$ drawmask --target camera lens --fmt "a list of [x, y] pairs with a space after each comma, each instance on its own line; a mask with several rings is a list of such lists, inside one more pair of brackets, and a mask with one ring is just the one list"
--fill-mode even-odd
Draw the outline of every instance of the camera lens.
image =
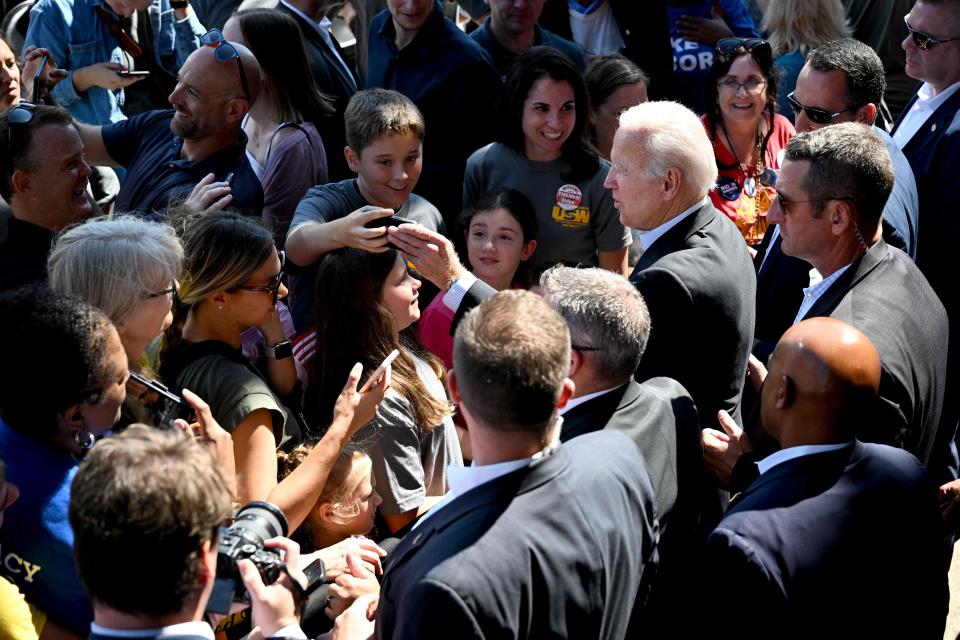
[[253, 534], [261, 542], [274, 537], [287, 535], [288, 523], [284, 513], [277, 507], [270, 503], [262, 501], [254, 501], [242, 507], [236, 515], [234, 522], [231, 526], [231, 530], [245, 530]]

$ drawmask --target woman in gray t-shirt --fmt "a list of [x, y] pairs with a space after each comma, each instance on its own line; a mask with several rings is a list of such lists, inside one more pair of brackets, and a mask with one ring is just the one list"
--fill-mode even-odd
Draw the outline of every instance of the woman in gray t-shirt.
[[407, 524], [448, 490], [444, 471], [449, 464], [463, 465], [458, 435], [450, 417], [452, 413], [441, 378], [444, 369], [438, 359], [419, 344], [410, 326], [419, 318], [418, 293], [420, 282], [411, 276], [401, 255], [393, 248], [378, 254], [347, 247], [327, 254], [320, 263], [316, 285], [317, 323], [317, 343], [306, 403], [320, 425], [328, 421], [345, 372], [360, 361], [368, 374], [395, 348], [401, 353], [392, 363], [391, 385], [373, 420], [359, 431], [355, 439], [371, 456], [376, 489], [383, 499], [379, 512], [393, 533]]

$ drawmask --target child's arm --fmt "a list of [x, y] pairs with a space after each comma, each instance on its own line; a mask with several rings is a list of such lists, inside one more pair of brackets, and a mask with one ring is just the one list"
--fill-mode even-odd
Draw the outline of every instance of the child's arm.
[[364, 225], [373, 220], [393, 215], [393, 210], [368, 205], [355, 210], [345, 217], [327, 222], [308, 222], [294, 228], [287, 237], [285, 248], [289, 259], [294, 263], [301, 266], [307, 266], [316, 262], [328, 252], [347, 246], [374, 252], [386, 251], [387, 236], [385, 227], [366, 228]]

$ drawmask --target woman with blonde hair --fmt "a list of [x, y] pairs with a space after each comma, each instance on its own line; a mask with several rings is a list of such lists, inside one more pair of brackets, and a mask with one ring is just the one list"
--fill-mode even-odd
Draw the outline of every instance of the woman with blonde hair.
[[849, 34], [844, 6], [840, 0], [769, 0], [764, 13], [763, 28], [766, 32], [773, 51], [775, 69], [781, 74], [777, 99], [778, 111], [793, 122], [794, 116], [786, 97], [795, 90], [796, 79], [805, 62], [808, 52], [825, 42], [845, 37]]

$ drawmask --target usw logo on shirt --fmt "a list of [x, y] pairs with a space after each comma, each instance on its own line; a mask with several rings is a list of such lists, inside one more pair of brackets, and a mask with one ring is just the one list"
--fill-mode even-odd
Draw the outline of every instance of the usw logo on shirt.
[[552, 207], [552, 216], [553, 220], [565, 228], [580, 228], [590, 225], [591, 211], [589, 207], [577, 207], [569, 210], [564, 208], [557, 204]]

